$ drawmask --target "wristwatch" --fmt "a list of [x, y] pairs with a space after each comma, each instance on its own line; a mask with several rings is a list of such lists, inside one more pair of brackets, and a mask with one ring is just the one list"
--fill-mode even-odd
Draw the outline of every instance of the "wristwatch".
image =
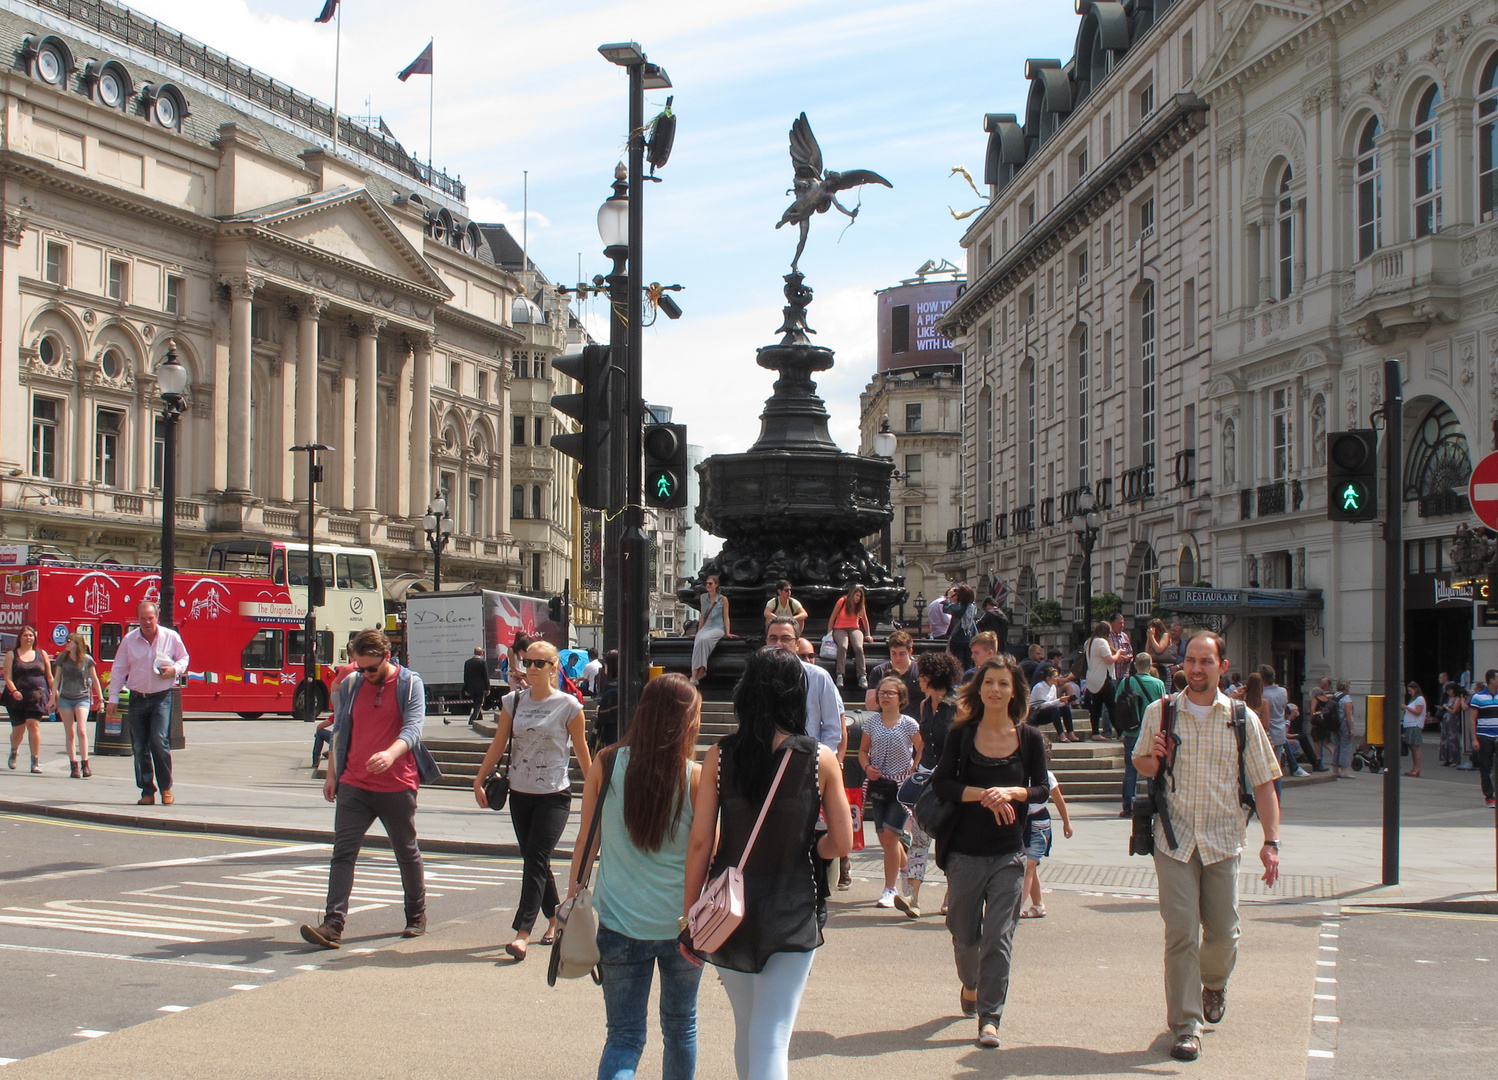
[[1275, 848], [1278, 851], [1280, 844], [1278, 840], [1264, 840], [1264, 846]]

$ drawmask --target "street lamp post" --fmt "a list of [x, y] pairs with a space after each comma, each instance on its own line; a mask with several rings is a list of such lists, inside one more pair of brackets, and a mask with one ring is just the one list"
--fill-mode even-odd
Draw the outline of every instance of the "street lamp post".
[[644, 160], [647, 130], [644, 120], [644, 90], [671, 88], [670, 79], [659, 65], [649, 63], [638, 43], [627, 42], [601, 45], [598, 52], [611, 62], [627, 69], [629, 81], [628, 121], [627, 288], [624, 314], [626, 325], [624, 436], [626, 443], [626, 472], [620, 543], [620, 685], [619, 716], [629, 718], [646, 682], [648, 659], [650, 576], [649, 571], [649, 541], [644, 530], [643, 501], [643, 374], [642, 351], [643, 285], [642, 254]]
[[[178, 419], [186, 408], [187, 369], [178, 360], [174, 340], [168, 340], [166, 356], [156, 369], [158, 391], [163, 403], [161, 415], [164, 428], [161, 488], [162, 492], [161, 567], [158, 614], [161, 625], [174, 626], [177, 462]], [[171, 691], [169, 742], [173, 749], [181, 749], [185, 744], [182, 732], [182, 711], [180, 690], [175, 684]]]
[[433, 592], [440, 592], [441, 584], [441, 556], [447, 545], [454, 530], [454, 522], [449, 513], [446, 500], [441, 494], [429, 503], [428, 510], [423, 519], [423, 526], [429, 546], [433, 554]]
[[[611, 380], [626, 366], [629, 344], [628, 325], [629, 195], [628, 168], [621, 162], [616, 168], [612, 195], [600, 206], [597, 221], [605, 256], [613, 263], [607, 282], [610, 312], [609, 335], [611, 366], [608, 376]], [[621, 570], [624, 521], [622, 514], [605, 515], [603, 560], [604, 600], [604, 651], [621, 650], [622, 582]], [[614, 423], [610, 429], [609, 455], [615, 463], [623, 462], [628, 452], [627, 424]], [[609, 503], [614, 510], [624, 506], [627, 480], [626, 470], [615, 465], [610, 474]]]
[[333, 448], [320, 442], [291, 446], [291, 452], [304, 452], [308, 453], [307, 526], [307, 600], [304, 618], [303, 683], [295, 690], [294, 709], [305, 721], [315, 722], [320, 709], [315, 687], [318, 683], [316, 639], [317, 635], [316, 609], [326, 603], [325, 582], [321, 575], [314, 548], [315, 526], [315, 487], [323, 478], [322, 467], [316, 459], [319, 451], [328, 451]]
[[896, 555], [895, 560], [896, 573], [895, 578], [897, 588], [900, 592], [901, 598], [899, 606], [899, 621], [902, 629], [905, 619], [905, 583], [906, 579], [905, 572], [906, 562], [904, 554], [901, 552]]
[[1092, 589], [1092, 556], [1099, 532], [1099, 521], [1091, 491], [1083, 490], [1077, 500], [1077, 513], [1083, 525], [1075, 531], [1081, 543], [1084, 556], [1080, 582], [1081, 596], [1080, 606], [1083, 612], [1083, 641], [1091, 631]]

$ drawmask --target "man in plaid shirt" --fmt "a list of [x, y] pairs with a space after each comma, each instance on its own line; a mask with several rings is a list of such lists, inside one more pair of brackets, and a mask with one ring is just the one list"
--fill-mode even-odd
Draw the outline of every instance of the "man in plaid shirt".
[[[1161, 702], [1147, 708], [1133, 758], [1140, 773], [1151, 778], [1160, 773], [1162, 759], [1172, 763], [1166, 782], [1170, 815], [1178, 846], [1171, 848], [1158, 818], [1154, 826], [1154, 856], [1161, 914], [1165, 925], [1165, 981], [1167, 1016], [1173, 1038], [1172, 1058], [1194, 1061], [1200, 1054], [1202, 1022], [1217, 1024], [1225, 1012], [1225, 986], [1235, 964], [1239, 931], [1237, 881], [1248, 816], [1240, 800], [1239, 750], [1234, 725], [1234, 703], [1217, 689], [1228, 665], [1222, 636], [1203, 631], [1190, 639], [1182, 668], [1188, 680], [1188, 689], [1174, 698], [1176, 746], [1161, 729]], [[1264, 882], [1272, 888], [1279, 878], [1279, 807], [1272, 784], [1281, 774], [1263, 726], [1250, 713], [1244, 727], [1243, 782], [1252, 789], [1265, 840], [1260, 851]]]

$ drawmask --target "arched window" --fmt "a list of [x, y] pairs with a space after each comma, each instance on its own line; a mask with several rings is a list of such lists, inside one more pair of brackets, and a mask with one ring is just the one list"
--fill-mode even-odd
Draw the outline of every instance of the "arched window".
[[1090, 365], [1089, 328], [1083, 324], [1075, 335], [1076, 349], [1074, 383], [1075, 389], [1076, 421], [1075, 431], [1077, 446], [1076, 484], [1080, 487], [1089, 485], [1090, 481]]
[[1137, 604], [1134, 614], [1135, 619], [1148, 617], [1147, 612], [1152, 609], [1156, 598], [1159, 579], [1159, 568], [1157, 558], [1152, 548], [1145, 547], [1136, 583], [1135, 599]]
[[1156, 349], [1157, 325], [1155, 285], [1151, 283], [1145, 289], [1139, 299], [1140, 385], [1140, 422], [1141, 464], [1152, 467], [1157, 459], [1157, 381], [1158, 375]]
[[1382, 246], [1381, 225], [1381, 181], [1377, 140], [1380, 130], [1378, 118], [1373, 118], [1366, 123], [1359, 138], [1356, 167], [1358, 260], [1362, 260], [1370, 256]]
[[538, 485], [531, 487], [531, 493], [532, 517], [539, 520], [544, 518], [542, 500], [542, 487]]
[[1276, 206], [1276, 264], [1277, 300], [1284, 300], [1290, 296], [1294, 287], [1293, 262], [1295, 240], [1294, 229], [1294, 205], [1290, 190], [1293, 170], [1286, 164], [1280, 176]]
[[1178, 563], [1178, 584], [1184, 586], [1194, 584], [1197, 579], [1195, 555], [1190, 547], [1184, 547], [1181, 552]]
[[1478, 167], [1479, 217], [1482, 222], [1492, 220], [1498, 210], [1498, 52], [1494, 52], [1484, 66], [1479, 83], [1477, 108], [1478, 130]]
[[1420, 517], [1426, 517], [1469, 512], [1466, 494], [1471, 473], [1471, 462], [1468, 444], [1455, 413], [1443, 402], [1437, 402], [1428, 412], [1413, 435], [1405, 466], [1403, 494], [1405, 501], [1418, 501]]
[[1420, 237], [1434, 234], [1440, 230], [1442, 216], [1441, 195], [1441, 135], [1435, 107], [1440, 103], [1440, 89], [1433, 83], [1422, 95], [1416, 112], [1413, 142], [1414, 160], [1414, 192], [1415, 236]]
[[511, 518], [519, 520], [525, 518], [525, 489], [523, 485], [515, 484], [512, 489]]

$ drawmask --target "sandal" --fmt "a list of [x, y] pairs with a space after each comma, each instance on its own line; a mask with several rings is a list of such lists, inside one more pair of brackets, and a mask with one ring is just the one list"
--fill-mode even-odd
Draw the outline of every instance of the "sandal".
[[541, 938], [540, 938], [538, 943], [543, 946], [552, 946], [555, 942], [555, 935], [549, 931]]
[[527, 950], [525, 946], [519, 945], [515, 942], [511, 942], [504, 947], [504, 951], [518, 963], [525, 959]]

